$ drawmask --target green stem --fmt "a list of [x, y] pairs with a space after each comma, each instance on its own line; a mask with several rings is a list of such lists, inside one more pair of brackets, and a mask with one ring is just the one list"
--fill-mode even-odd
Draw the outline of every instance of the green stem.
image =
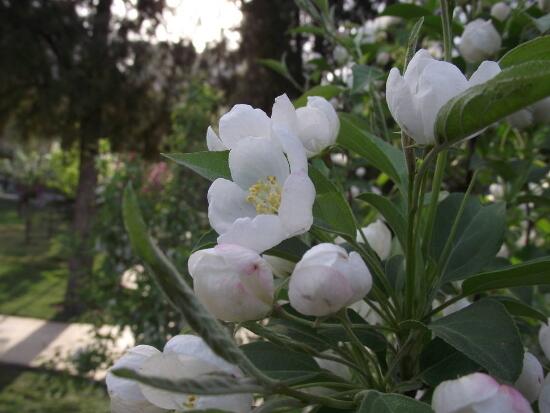
[[452, 58], [452, 33], [451, 16], [451, 12], [449, 8], [448, 0], [440, 0], [442, 20], [444, 53], [445, 62], [446, 61], [450, 62]]

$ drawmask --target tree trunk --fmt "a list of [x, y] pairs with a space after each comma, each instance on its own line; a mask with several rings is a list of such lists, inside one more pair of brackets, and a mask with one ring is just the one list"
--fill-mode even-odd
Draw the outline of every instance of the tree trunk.
[[95, 139], [90, 142], [81, 145], [79, 172], [79, 179], [73, 214], [73, 230], [74, 242], [72, 254], [69, 260], [69, 278], [65, 296], [64, 311], [66, 316], [70, 317], [83, 313], [84, 305], [81, 295], [83, 288], [91, 275], [93, 264], [93, 243], [92, 228], [95, 209], [95, 197], [98, 175], [96, 164], [96, 156], [98, 152], [98, 141]]

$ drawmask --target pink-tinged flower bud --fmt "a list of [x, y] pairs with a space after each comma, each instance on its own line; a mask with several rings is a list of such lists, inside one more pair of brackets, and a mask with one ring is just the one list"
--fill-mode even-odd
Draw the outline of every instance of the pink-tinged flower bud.
[[538, 337], [539, 339], [539, 344], [544, 354], [549, 361], [550, 359], [550, 320], [549, 318], [549, 323], [544, 325], [540, 328]]
[[231, 244], [222, 244], [210, 249], [200, 250], [192, 254], [188, 263], [189, 272], [193, 278], [195, 295], [213, 315], [222, 320], [235, 322], [240, 321], [256, 320], [265, 317], [271, 310], [273, 302], [274, 290], [272, 271], [266, 261], [256, 252], [247, 248]]
[[532, 410], [527, 400], [523, 397], [519, 391], [508, 385], [502, 385], [488, 375], [483, 373], [474, 373], [455, 380], [444, 381], [437, 386], [432, 397], [432, 407], [436, 413], [532, 413]]
[[521, 374], [515, 383], [515, 386], [531, 404], [533, 402], [538, 398], [544, 378], [544, 374], [542, 366], [538, 360], [533, 354], [526, 352], [524, 355], [523, 366]]
[[334, 244], [324, 243], [312, 248], [306, 252], [294, 270], [289, 283], [289, 297], [292, 307], [304, 315], [323, 316], [335, 313], [341, 309], [348, 306], [365, 297], [372, 287], [372, 277], [366, 265], [360, 256], [355, 251], [348, 254], [345, 249]]

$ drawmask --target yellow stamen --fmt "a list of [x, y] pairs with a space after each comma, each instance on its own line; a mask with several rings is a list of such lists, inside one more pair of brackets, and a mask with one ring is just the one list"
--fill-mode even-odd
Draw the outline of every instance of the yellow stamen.
[[184, 407], [190, 409], [191, 409], [195, 408], [197, 400], [198, 399], [196, 395], [188, 395], [186, 400], [183, 404]]
[[281, 201], [282, 188], [275, 176], [269, 176], [265, 179], [261, 179], [249, 188], [247, 198], [246, 196], [246, 201], [251, 204], [256, 208], [256, 212], [260, 214], [277, 214]]

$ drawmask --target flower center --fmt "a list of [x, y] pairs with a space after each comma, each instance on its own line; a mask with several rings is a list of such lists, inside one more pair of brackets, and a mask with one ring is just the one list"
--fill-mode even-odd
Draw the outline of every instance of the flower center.
[[275, 176], [268, 176], [267, 178], [258, 180], [256, 183], [249, 188], [247, 198], [246, 196], [246, 201], [254, 206], [258, 214], [277, 214], [281, 201], [282, 188]]
[[188, 409], [194, 409], [196, 405], [198, 397], [195, 395], [188, 395], [186, 400], [183, 404], [184, 407]]

